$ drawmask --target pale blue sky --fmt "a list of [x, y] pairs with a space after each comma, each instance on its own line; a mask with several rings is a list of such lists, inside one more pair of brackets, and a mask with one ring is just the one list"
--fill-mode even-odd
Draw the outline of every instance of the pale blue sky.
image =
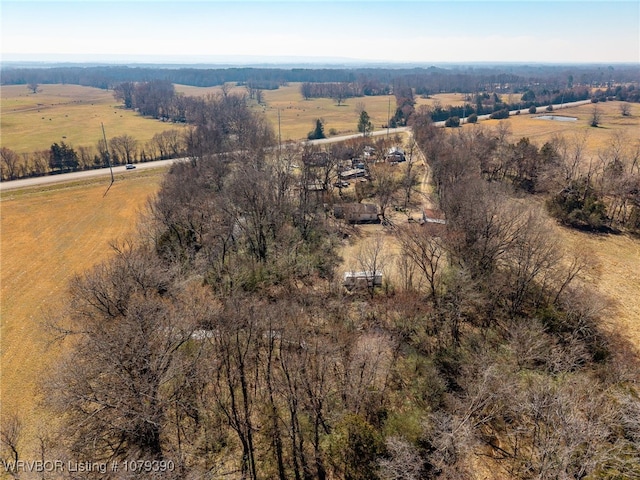
[[517, 1], [362, 1], [221, 1], [131, 0], [109, 1], [0, 1], [2, 53], [4, 60], [47, 58], [92, 60], [97, 55], [113, 55], [117, 58], [137, 59], [150, 54], [174, 60], [204, 60], [209, 56], [289, 56], [311, 61], [319, 57], [338, 57], [363, 60], [407, 62], [601, 62], [605, 63], [640, 62], [640, 4], [639, 0], [613, 1], [541, 0], [525, 2]]

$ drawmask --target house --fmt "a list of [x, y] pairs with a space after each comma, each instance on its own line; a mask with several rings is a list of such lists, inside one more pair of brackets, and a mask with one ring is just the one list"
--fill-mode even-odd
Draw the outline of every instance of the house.
[[375, 148], [371, 146], [365, 146], [363, 150], [363, 156], [365, 159], [369, 159], [375, 156]]
[[385, 161], [391, 163], [397, 163], [406, 161], [406, 159], [404, 151], [398, 147], [391, 147], [385, 156]]
[[382, 271], [360, 271], [358, 272], [354, 271], [344, 272], [343, 286], [349, 289], [360, 288], [370, 288], [378, 286], [382, 286], [382, 280], [383, 276]]
[[377, 205], [365, 203], [347, 203], [343, 204], [334, 205], [334, 217], [344, 219], [349, 223], [355, 224], [360, 223], [378, 223], [379, 221]]

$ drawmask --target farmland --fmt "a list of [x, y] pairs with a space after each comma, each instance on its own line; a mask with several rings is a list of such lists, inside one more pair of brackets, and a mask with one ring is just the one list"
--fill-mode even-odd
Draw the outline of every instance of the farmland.
[[75, 147], [94, 147], [102, 138], [102, 123], [109, 138], [116, 136], [127, 134], [132, 136], [142, 143], [147, 142], [156, 134], [178, 126], [140, 117], [135, 112], [125, 109], [114, 99], [112, 91], [74, 85], [57, 85], [40, 85], [36, 94], [29, 92], [25, 85], [15, 85], [3, 86], [1, 90], [2, 114], [0, 120], [0, 128], [2, 132], [2, 146], [7, 147], [18, 153], [29, 153], [42, 150], [48, 150], [54, 142], [64, 142]]
[[[1, 324], [2, 376], [1, 383], [3, 410], [26, 412], [28, 433], [30, 441], [45, 421], [38, 406], [37, 379], [43, 379], [57, 352], [48, 348], [42, 324], [49, 312], [59, 310], [64, 301], [65, 285], [71, 276], [110, 256], [110, 242], [131, 235], [148, 198], [158, 190], [162, 177], [162, 171], [152, 173], [138, 172], [118, 177], [106, 196], [105, 180], [18, 191], [3, 195], [0, 205], [2, 212], [1, 227], [2, 289]], [[612, 323], [622, 330], [640, 347], [640, 242], [625, 236], [596, 236], [558, 228], [557, 233], [570, 245], [585, 245], [600, 264], [599, 272], [594, 272], [592, 278], [597, 290], [612, 300], [610, 308]], [[302, 100], [296, 85], [264, 92], [266, 105], [254, 107], [263, 110], [276, 130], [279, 118], [283, 140], [304, 138], [317, 118], [323, 118], [327, 128], [342, 133], [354, 133], [357, 120], [355, 103], [362, 101], [376, 128], [387, 121], [388, 97], [352, 99], [340, 108], [330, 99]], [[141, 136], [164, 130], [166, 125], [116, 108], [110, 93], [92, 89], [93, 100], [82, 89], [83, 103], [75, 104], [72, 85], [61, 87], [57, 94], [45, 86], [41, 93], [54, 95], [42, 103], [50, 103], [49, 115], [68, 126], [65, 135], [69, 143], [80, 146], [84, 138], [92, 137], [90, 144], [94, 144], [99, 137], [87, 132], [103, 121], [110, 134], [132, 133], [131, 128], [138, 128]], [[633, 105], [632, 116], [623, 118], [619, 114], [617, 101], [598, 105], [603, 115], [601, 129], [587, 126], [593, 105], [562, 110], [561, 114], [578, 117], [578, 122], [558, 122], [537, 120], [525, 114], [507, 120], [513, 140], [526, 136], [538, 145], [556, 135], [587, 137], [587, 150], [593, 155], [606, 146], [614, 134], [625, 134], [630, 141], [638, 141], [640, 107]], [[6, 127], [11, 136], [5, 136], [5, 91], [3, 87], [3, 146], [21, 145], [21, 131], [25, 138], [25, 149], [48, 148], [49, 139], [37, 146], [36, 135], [23, 126], [42, 119], [44, 111], [33, 111], [33, 99], [14, 100]], [[477, 126], [465, 125], [463, 129], [496, 127], [500, 122], [492, 120]], [[45, 130], [47, 138], [62, 138], [62, 130]], [[363, 236], [381, 231], [382, 227], [373, 226], [362, 229]], [[102, 105], [104, 120], [91, 108], [91, 102]], [[184, 93], [197, 94], [212, 91], [190, 88]], [[355, 247], [345, 246], [345, 264]], [[113, 123], [106, 122], [106, 112], [116, 117]]]
[[2, 367], [0, 384], [3, 412], [14, 411], [25, 412], [26, 429], [30, 438], [37, 432], [43, 419], [38, 412], [38, 381], [44, 379], [56, 352], [50, 348], [45, 327], [46, 320], [51, 313], [58, 311], [64, 303], [67, 283], [72, 276], [80, 273], [110, 256], [112, 242], [125, 239], [134, 232], [138, 216], [144, 210], [147, 199], [157, 190], [163, 172], [118, 177], [113, 187], [104, 195], [108, 183], [104, 180], [17, 191], [2, 197], [1, 240], [1, 335]]

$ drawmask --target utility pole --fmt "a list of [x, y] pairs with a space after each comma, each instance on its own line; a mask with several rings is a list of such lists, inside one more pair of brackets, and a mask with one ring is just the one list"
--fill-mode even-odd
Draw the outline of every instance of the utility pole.
[[101, 126], [102, 130], [104, 143], [105, 145], [105, 150], [108, 164], [110, 169], [111, 177], [111, 182], [104, 194], [103, 197], [107, 194], [114, 182], [114, 177], [108, 149], [108, 145], [105, 132], [104, 126], [102, 122], [101, 121]]

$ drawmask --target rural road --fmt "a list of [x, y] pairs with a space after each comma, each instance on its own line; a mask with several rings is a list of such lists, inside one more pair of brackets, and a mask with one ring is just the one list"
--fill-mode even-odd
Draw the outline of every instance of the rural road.
[[[85, 179], [102, 176], [107, 176], [111, 173], [108, 168], [77, 172], [16, 180], [0, 182], [0, 192], [32, 187]], [[163, 160], [136, 164], [136, 170], [126, 170], [124, 166], [118, 166], [113, 168], [113, 174], [134, 174], [136, 171], [167, 166], [179, 161], [184, 160], [184, 158]], [[308, 141], [309, 144], [315, 145], [319, 145], [337, 142], [359, 137], [363, 134], [352, 134], [316, 140]], [[378, 136], [390, 134], [403, 133], [409, 131], [409, 127], [399, 127], [401, 128], [383, 129], [372, 132], [369, 136]], [[555, 112], [560, 109], [572, 107], [591, 103], [589, 99], [584, 101], [571, 102], [553, 105], [553, 111]], [[537, 114], [546, 113], [546, 107], [540, 106], [538, 110]], [[490, 115], [482, 115], [478, 117], [478, 121], [488, 119]], [[444, 121], [434, 123], [435, 126], [444, 127]], [[523, 109], [518, 111], [522, 114], [528, 114], [528, 109]], [[515, 115], [518, 110], [512, 110], [509, 115]]]
[[[0, 182], [0, 192], [53, 184], [80, 180], [103, 176], [109, 176], [110, 172], [108, 168], [101, 168], [99, 169], [38, 177], [9, 181]], [[137, 163], [135, 170], [126, 170], [125, 166], [119, 166], [113, 167], [113, 174], [135, 174], [136, 171], [154, 168], [166, 167], [172, 164], [187, 159], [185, 158], [174, 159]], [[363, 136], [360, 134], [353, 134], [351, 135], [338, 136], [319, 140], [308, 141], [309, 144], [324, 144], [342, 141]], [[394, 134], [408, 131], [409, 127], [399, 127], [401, 128], [389, 129], [388, 134]], [[372, 131], [371, 136], [387, 135], [387, 129], [373, 132]]]
[[[31, 187], [48, 185], [58, 183], [68, 182], [102, 176], [109, 176], [111, 171], [107, 168], [102, 168], [91, 170], [31, 178], [9, 181], [0, 182], [0, 192]], [[119, 166], [113, 167], [113, 174], [134, 174], [136, 171], [167, 166], [183, 159], [170, 159], [136, 164], [136, 170], [126, 170], [125, 166]]]

